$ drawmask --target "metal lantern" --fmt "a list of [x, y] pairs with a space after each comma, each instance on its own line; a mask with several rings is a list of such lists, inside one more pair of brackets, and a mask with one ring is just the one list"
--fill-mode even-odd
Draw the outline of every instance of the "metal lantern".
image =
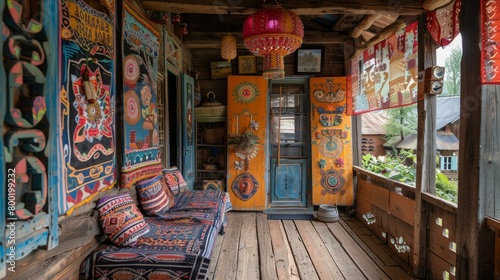
[[237, 53], [236, 38], [229, 33], [223, 37], [221, 43], [221, 57], [229, 61], [235, 58], [236, 58]]
[[302, 43], [304, 32], [303, 24], [299, 16], [292, 11], [284, 9], [279, 6], [267, 6], [249, 16], [245, 21], [243, 27], [244, 46], [248, 49], [255, 55], [264, 57], [263, 76], [266, 79], [283, 79], [285, 75], [284, 68], [284, 56], [294, 52]]

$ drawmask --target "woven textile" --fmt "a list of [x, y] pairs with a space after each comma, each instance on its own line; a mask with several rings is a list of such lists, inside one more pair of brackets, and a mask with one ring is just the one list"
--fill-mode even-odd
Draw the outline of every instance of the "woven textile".
[[[114, 185], [117, 179], [115, 147], [115, 92], [113, 80], [114, 66], [114, 58], [113, 27], [112, 22], [106, 14], [98, 12], [80, 0], [61, 0], [61, 66], [58, 72], [60, 76], [61, 85], [60, 100], [60, 141], [61, 145], [57, 148], [61, 156], [62, 168], [61, 185], [58, 189], [58, 199], [59, 213], [63, 214], [86, 201], [99, 192]], [[97, 93], [96, 98], [91, 103], [87, 98], [83, 83], [93, 86]]]
[[175, 196], [188, 190], [188, 186], [187, 183], [180, 172], [177, 167], [173, 167], [169, 168], [163, 169], [163, 174], [165, 182], [167, 185], [171, 193]]
[[159, 147], [158, 114], [157, 101], [157, 72], [159, 45], [159, 33], [155, 24], [146, 19], [141, 13], [136, 11], [130, 1], [123, 1], [123, 50], [122, 54], [123, 74], [123, 144], [123, 161], [121, 167], [121, 187], [131, 187], [135, 182], [161, 174], [161, 158]]
[[186, 191], [178, 195], [175, 199], [175, 206], [171, 208], [161, 217], [145, 217], [145, 221], [150, 225], [150, 231], [137, 239], [137, 243], [133, 248], [127, 247], [119, 247], [106, 244], [99, 247], [81, 266], [81, 279], [206, 279], [210, 258], [218, 233], [225, 222], [225, 213], [231, 209], [231, 204], [227, 193], [216, 190], [208, 191]]
[[120, 246], [133, 246], [141, 235], [149, 232], [150, 228], [148, 224], [144, 220], [143, 216], [127, 192], [120, 195], [100, 198], [96, 207], [99, 213], [99, 221], [105, 233], [112, 242]]
[[165, 192], [169, 192], [168, 188], [165, 190], [162, 183], [162, 175], [158, 175], [158, 176], [138, 182], [137, 185], [137, 190], [139, 195], [140, 201], [142, 208], [146, 215], [151, 216], [156, 215], [160, 215], [164, 213], [168, 210], [171, 204], [171, 200], [173, 203], [173, 198]]
[[354, 115], [376, 110], [400, 107], [416, 103], [418, 99], [418, 22], [415, 22], [398, 31], [393, 35], [356, 55], [349, 62], [349, 74], [347, 77], [347, 115]]

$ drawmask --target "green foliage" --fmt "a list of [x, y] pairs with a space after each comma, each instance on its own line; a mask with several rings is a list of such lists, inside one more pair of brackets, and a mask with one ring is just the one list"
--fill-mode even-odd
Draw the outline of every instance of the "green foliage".
[[445, 66], [444, 91], [447, 93], [442, 95], [451, 96], [460, 95], [461, 71], [461, 65], [462, 51], [460, 47], [456, 47], [451, 49], [450, 54], [445, 61]]
[[[391, 155], [375, 157], [370, 154], [366, 154], [362, 156], [362, 167], [375, 173], [380, 174], [387, 178], [411, 185], [415, 186], [416, 171], [415, 167], [416, 159], [416, 155], [411, 151], [402, 150]], [[450, 181], [440, 170], [436, 168], [436, 195], [439, 197], [456, 204], [458, 195], [458, 186], [456, 181]]]
[[411, 151], [403, 150], [391, 156], [383, 156], [375, 157], [370, 154], [365, 154], [362, 158], [362, 164], [364, 168], [375, 173], [381, 174], [386, 177], [390, 179], [413, 185], [415, 184], [416, 169], [414, 168], [414, 164], [409, 165], [404, 164], [410, 161], [414, 162], [415, 156]]
[[416, 105], [401, 107], [388, 110], [387, 112], [389, 119], [386, 125], [383, 126], [386, 131], [385, 140], [390, 143], [394, 144], [403, 139], [409, 135], [416, 134], [417, 130], [418, 122], [416, 112]]

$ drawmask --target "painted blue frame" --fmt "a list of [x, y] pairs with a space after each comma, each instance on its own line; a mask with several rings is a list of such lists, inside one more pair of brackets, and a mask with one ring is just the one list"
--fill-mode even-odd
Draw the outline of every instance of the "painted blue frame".
[[[6, 241], [5, 237], [6, 215], [5, 211], [6, 209], [6, 199], [0, 199], [0, 278], [4, 278], [6, 274], [6, 254], [5, 247]], [[4, 147], [3, 141], [3, 137], [0, 137], [0, 191], [3, 198], [5, 198], [6, 190], [6, 184], [7, 182], [6, 177]], [[0, 103], [0, 124], [3, 128], [4, 120], [4, 115], [6, 111], [6, 103], [3, 99]], [[5, 70], [3, 64], [4, 63], [0, 63], [0, 85], [7, 85], [6, 81]], [[5, 0], [0, 0], [0, 15], [3, 15], [3, 10], [5, 6]], [[2, 37], [0, 48], [0, 53], [3, 54], [3, 47], [5, 38]], [[0, 30], [3, 30], [3, 19], [0, 23]], [[2, 89], [0, 90], [4, 91], [7, 89]]]

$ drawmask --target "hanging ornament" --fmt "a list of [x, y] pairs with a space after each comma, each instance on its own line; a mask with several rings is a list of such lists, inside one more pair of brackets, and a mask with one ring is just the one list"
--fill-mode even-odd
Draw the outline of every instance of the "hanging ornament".
[[303, 23], [298, 15], [292, 11], [284, 9], [279, 6], [267, 6], [263, 9], [258, 11], [249, 16], [244, 23], [243, 30], [244, 46], [248, 49], [255, 55], [264, 57], [263, 76], [266, 79], [283, 79], [285, 75], [284, 68], [284, 56], [292, 53], [301, 46], [304, 33]]
[[237, 53], [236, 38], [229, 33], [223, 37], [221, 41], [221, 57], [226, 60], [230, 61], [235, 58], [236, 58]]
[[427, 28], [433, 40], [441, 46], [444, 47], [450, 44], [453, 40], [460, 32], [459, 27], [459, 17], [461, 5], [461, 0], [456, 0], [451, 2], [447, 5], [434, 11], [427, 13]]
[[182, 24], [181, 22], [180, 32], [181, 36], [187, 36], [189, 32], [188, 28], [188, 24], [184, 22]]
[[181, 14], [177, 13], [173, 13], [172, 16], [172, 22], [173, 24], [177, 24], [181, 23]]

